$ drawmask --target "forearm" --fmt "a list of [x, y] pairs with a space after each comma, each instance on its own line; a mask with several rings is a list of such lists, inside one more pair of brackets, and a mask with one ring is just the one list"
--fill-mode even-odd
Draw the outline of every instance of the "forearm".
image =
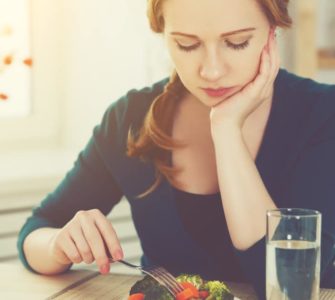
[[69, 269], [71, 265], [66, 265], [58, 263], [51, 255], [50, 251], [49, 251], [52, 240], [55, 235], [59, 230], [54, 228], [42, 228], [34, 231], [29, 234], [26, 238], [24, 242], [23, 247], [24, 253], [29, 265], [37, 272], [42, 274], [49, 275], [61, 273]]
[[266, 231], [266, 210], [277, 208], [269, 195], [250, 153], [243, 138], [242, 131], [236, 126], [227, 124], [219, 133], [222, 138], [213, 136], [216, 158], [219, 184], [226, 220], [232, 241], [235, 247], [240, 250], [247, 249], [264, 236]]

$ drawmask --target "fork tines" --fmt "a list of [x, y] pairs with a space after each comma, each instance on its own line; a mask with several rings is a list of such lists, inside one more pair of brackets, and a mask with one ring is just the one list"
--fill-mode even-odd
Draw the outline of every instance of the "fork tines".
[[183, 291], [183, 288], [176, 280], [165, 268], [161, 267], [152, 267], [148, 268], [144, 268], [148, 273], [152, 274], [155, 279], [159, 279], [164, 283], [162, 284], [168, 288], [171, 293], [172, 290], [173, 294], [173, 295], [177, 295], [179, 292]]

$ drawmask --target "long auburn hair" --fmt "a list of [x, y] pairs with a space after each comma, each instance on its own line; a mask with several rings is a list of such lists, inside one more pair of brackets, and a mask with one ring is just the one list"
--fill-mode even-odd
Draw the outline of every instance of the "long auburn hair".
[[[173, 117], [179, 101], [187, 92], [175, 70], [173, 71], [169, 81], [161, 94], [156, 97], [152, 103], [147, 113], [142, 127], [138, 133], [129, 130], [127, 145], [127, 155], [130, 157], [136, 157], [144, 161], [149, 161], [153, 162], [156, 170], [156, 178], [153, 184], [144, 192], [137, 196], [140, 198], [146, 196], [156, 189], [164, 177], [174, 186], [178, 188], [182, 186], [174, 177], [181, 170], [171, 166], [170, 156], [172, 151], [185, 146], [185, 145], [173, 139], [172, 136]], [[289, 28], [292, 24], [292, 20], [289, 15], [288, 10], [289, 0], [254, 0], [259, 3], [263, 11], [267, 17], [271, 25], [283, 28]], [[169, 0], [147, 0], [147, 14], [152, 31], [156, 33], [163, 33], [164, 29], [164, 19], [162, 7], [163, 3]]]

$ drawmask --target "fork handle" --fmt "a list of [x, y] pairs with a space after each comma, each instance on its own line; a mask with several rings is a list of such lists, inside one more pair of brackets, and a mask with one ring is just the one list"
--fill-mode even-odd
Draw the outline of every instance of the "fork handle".
[[126, 261], [122, 260], [114, 260], [113, 258], [109, 258], [109, 260], [111, 263], [116, 262], [122, 263], [123, 264], [129, 267], [135, 268], [139, 268], [141, 267], [132, 264]]
[[130, 267], [135, 268], [139, 268], [141, 267], [132, 264], [128, 262], [123, 260], [119, 260], [119, 262]]

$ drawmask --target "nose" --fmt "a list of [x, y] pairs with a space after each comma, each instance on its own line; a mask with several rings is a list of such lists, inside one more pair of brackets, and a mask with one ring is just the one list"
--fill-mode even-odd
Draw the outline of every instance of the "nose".
[[223, 57], [221, 57], [217, 51], [213, 49], [213, 50], [207, 52], [200, 66], [200, 68], [199, 73], [201, 78], [207, 81], [211, 82], [215, 82], [217, 81], [226, 74], [228, 67]]

